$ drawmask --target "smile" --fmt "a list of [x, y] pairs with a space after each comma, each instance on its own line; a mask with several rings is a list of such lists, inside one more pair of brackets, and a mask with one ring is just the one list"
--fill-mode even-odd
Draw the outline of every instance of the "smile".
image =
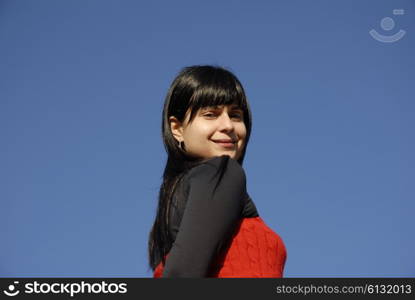
[[237, 143], [230, 140], [228, 141], [221, 140], [217, 140], [219, 141], [212, 141], [219, 145], [225, 148], [234, 148], [236, 144]]

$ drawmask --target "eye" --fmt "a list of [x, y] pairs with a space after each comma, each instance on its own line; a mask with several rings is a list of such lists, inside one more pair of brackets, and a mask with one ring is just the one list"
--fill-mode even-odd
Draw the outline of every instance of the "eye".
[[243, 118], [243, 114], [238, 112], [234, 113], [233, 112], [230, 116], [233, 118], [240, 120], [244, 119]]
[[212, 112], [206, 112], [208, 113], [204, 113], [203, 116], [210, 118], [212, 118], [216, 116], [216, 113]]

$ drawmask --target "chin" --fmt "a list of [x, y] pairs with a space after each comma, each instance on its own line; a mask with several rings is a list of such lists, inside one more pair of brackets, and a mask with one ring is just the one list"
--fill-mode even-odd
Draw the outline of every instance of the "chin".
[[235, 159], [236, 155], [237, 154], [233, 152], [229, 152], [225, 151], [226, 152], [221, 152], [219, 155], [219, 156], [226, 155], [234, 159]]

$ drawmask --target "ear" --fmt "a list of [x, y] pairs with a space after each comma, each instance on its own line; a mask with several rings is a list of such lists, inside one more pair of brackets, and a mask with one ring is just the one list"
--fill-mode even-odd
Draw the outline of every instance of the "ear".
[[172, 116], [169, 118], [170, 128], [172, 133], [175, 138], [178, 142], [183, 141], [183, 127], [181, 123], [176, 117]]

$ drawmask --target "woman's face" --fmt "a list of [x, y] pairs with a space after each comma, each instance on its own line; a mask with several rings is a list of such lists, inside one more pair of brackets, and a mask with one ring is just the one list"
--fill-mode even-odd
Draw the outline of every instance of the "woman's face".
[[178, 142], [183, 141], [185, 150], [189, 155], [204, 158], [210, 158], [216, 156], [228, 155], [233, 159], [238, 160], [242, 154], [245, 145], [246, 133], [246, 127], [244, 121], [243, 111], [235, 105], [222, 106], [201, 108], [196, 114], [192, 122], [189, 124], [190, 110], [186, 113], [185, 119], [182, 124], [174, 117], [170, 117], [170, 122], [172, 133]]

